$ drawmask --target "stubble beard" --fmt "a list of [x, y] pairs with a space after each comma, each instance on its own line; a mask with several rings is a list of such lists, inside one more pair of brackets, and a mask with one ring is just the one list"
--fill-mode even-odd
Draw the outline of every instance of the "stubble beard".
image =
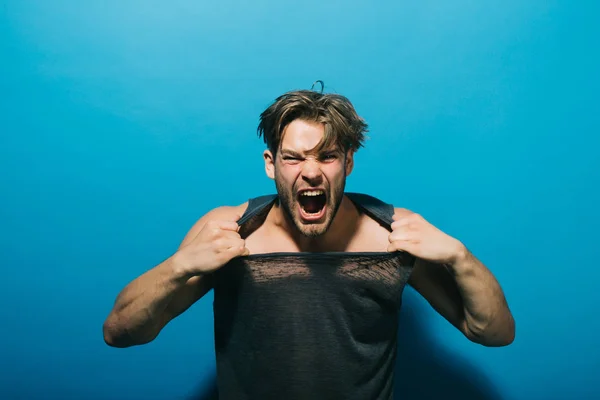
[[308, 224], [302, 222], [301, 218], [298, 214], [298, 204], [297, 197], [292, 188], [285, 187], [281, 179], [278, 179], [277, 172], [275, 182], [279, 198], [279, 202], [282, 209], [286, 215], [293, 223], [297, 230], [304, 236], [310, 238], [316, 238], [326, 233], [333, 221], [335, 216], [341, 205], [345, 189], [345, 177], [340, 183], [329, 190], [326, 203], [326, 213], [324, 222]]

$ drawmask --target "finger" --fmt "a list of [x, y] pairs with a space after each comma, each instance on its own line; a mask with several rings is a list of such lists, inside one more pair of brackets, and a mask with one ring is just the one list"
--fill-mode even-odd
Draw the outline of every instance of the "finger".
[[234, 221], [220, 221], [218, 225], [220, 229], [226, 230], [229, 231], [233, 231], [237, 232], [239, 227], [239, 225]]
[[388, 247], [388, 252], [400, 251], [404, 251], [410, 253], [412, 252], [414, 245], [412, 242], [404, 240], [397, 240], [392, 242], [391, 242]]
[[409, 231], [401, 229], [395, 229], [388, 237], [389, 242], [398, 241], [406, 241], [412, 239], [411, 234]]
[[241, 239], [240, 235], [237, 231], [233, 230], [221, 230], [219, 236], [219, 237], [223, 238], [236, 240], [237, 239]]
[[398, 209], [396, 209], [392, 217], [393, 220], [395, 221], [413, 214], [413, 212], [409, 210], [402, 208]]
[[242, 217], [242, 214], [236, 214], [235, 218], [234, 219], [235, 222], [237, 226], [237, 229], [238, 231], [241, 226], [239, 223], [239, 221]]
[[[225, 236], [225, 233], [223, 233], [222, 236], [215, 240], [213, 243], [215, 251], [220, 252], [226, 252], [232, 249], [232, 248], [243, 247], [245, 242], [238, 236]], [[231, 235], [237, 235], [237, 233], [233, 232], [227, 232]]]
[[245, 240], [241, 239], [239, 236], [236, 238], [228, 238], [223, 241], [223, 247], [222, 245], [223, 250], [229, 250], [237, 248], [244, 248], [245, 246]]
[[246, 244], [245, 240], [241, 239], [240, 238], [237, 242], [237, 245], [241, 252], [241, 253], [238, 254], [241, 256], [245, 256], [250, 255], [250, 251], [249, 250], [246, 246]]
[[402, 250], [403, 249], [399, 246], [398, 242], [394, 241], [395, 242], [390, 242], [389, 246], [388, 244], [387, 250], [388, 252], [392, 252], [400, 250]]
[[406, 218], [407, 217], [404, 217], [396, 219], [396, 221], [391, 224], [391, 226], [392, 230], [396, 230], [403, 227], [409, 227], [407, 226], [411, 223], [410, 219]]
[[245, 246], [245, 243], [236, 242], [236, 244], [228, 248], [227, 251], [231, 256], [232, 257], [242, 256], [246, 256], [250, 254], [250, 253], [249, 249]]

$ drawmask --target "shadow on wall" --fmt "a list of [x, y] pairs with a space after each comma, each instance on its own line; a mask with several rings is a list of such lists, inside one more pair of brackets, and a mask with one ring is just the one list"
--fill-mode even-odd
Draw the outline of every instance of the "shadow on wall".
[[501, 396], [491, 382], [474, 366], [458, 354], [448, 351], [443, 345], [436, 343], [429, 333], [422, 317], [423, 306], [417, 299], [418, 294], [411, 289], [404, 292], [400, 322], [398, 354], [395, 377], [395, 399], [409, 400], [440, 399], [444, 398], [472, 400], [500, 400]]
[[[405, 291], [400, 319], [398, 355], [395, 377], [395, 394], [394, 399], [403, 400], [417, 400], [450, 398], [470, 400], [501, 400], [500, 395], [488, 379], [472, 365], [459, 355], [449, 351], [439, 344], [434, 342], [426, 327], [422, 317], [423, 306], [416, 298], [417, 294], [410, 289]], [[217, 400], [218, 396], [214, 376], [186, 400]]]
[[197, 392], [186, 399], [187, 400], [218, 400], [218, 393], [216, 383], [216, 378], [217, 377], [213, 376], [209, 378], [211, 379], [207, 379], [205, 384], [200, 387], [195, 391]]

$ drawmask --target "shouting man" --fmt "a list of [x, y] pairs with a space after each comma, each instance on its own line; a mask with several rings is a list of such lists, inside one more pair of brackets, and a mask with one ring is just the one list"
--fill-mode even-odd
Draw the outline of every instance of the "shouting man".
[[344, 184], [354, 167], [354, 153], [363, 145], [367, 126], [348, 99], [339, 95], [302, 90], [283, 94], [261, 114], [258, 132], [266, 144], [264, 156], [266, 175], [275, 181], [276, 194], [252, 198], [243, 204], [218, 207], [205, 214], [191, 227], [175, 254], [132, 281], [122, 290], [103, 326], [105, 343], [118, 348], [152, 342], [164, 327], [212, 289], [214, 293], [214, 325], [219, 399], [392, 399], [399, 310], [404, 287], [408, 283], [469, 340], [485, 346], [506, 346], [514, 340], [515, 324], [500, 285], [490, 271], [459, 240], [439, 230], [418, 213], [393, 206], [365, 193], [346, 193]]

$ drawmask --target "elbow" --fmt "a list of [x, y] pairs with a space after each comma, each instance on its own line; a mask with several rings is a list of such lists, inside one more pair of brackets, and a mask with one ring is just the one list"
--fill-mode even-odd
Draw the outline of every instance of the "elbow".
[[504, 341], [502, 345], [503, 346], [507, 346], [513, 343], [515, 339], [516, 331], [515, 323], [514, 319], [512, 315], [509, 315], [509, 321], [507, 325], [506, 331], [504, 335]]
[[106, 345], [116, 348], [125, 348], [148, 343], [154, 340], [159, 332], [153, 330], [147, 332], [143, 335], [132, 335], [128, 327], [122, 324], [114, 317], [110, 317], [103, 323], [103, 338]]
[[503, 321], [495, 321], [484, 328], [479, 328], [467, 327], [465, 334], [468, 339], [475, 343], [488, 347], [504, 347], [510, 345], [514, 342], [516, 333], [514, 318], [509, 314], [507, 318]]
[[480, 344], [487, 347], [503, 347], [511, 345], [515, 339], [515, 334], [514, 330], [507, 330], [502, 332], [497, 333], [488, 338], [481, 340]]
[[508, 325], [507, 330], [504, 337], [505, 339], [503, 346], [505, 346], [509, 345], [513, 343], [515, 339], [516, 331], [514, 319], [511, 315], [509, 321]]
[[130, 346], [131, 345], [123, 341], [119, 340], [119, 338], [105, 331], [103, 336], [105, 344], [109, 346], [109, 347], [118, 348], [125, 348]]
[[115, 336], [111, 335], [110, 332], [104, 331], [103, 334], [104, 343], [110, 347], [116, 347], [114, 348], [124, 347], [118, 345], [118, 341]]
[[507, 346], [513, 343], [515, 339], [516, 331], [515, 322], [513, 317], [511, 313], [509, 312], [506, 317], [506, 321], [500, 324], [500, 328], [496, 330], [499, 332], [496, 347], [500, 347]]
[[118, 348], [122, 348], [129, 347], [131, 344], [126, 341], [123, 334], [119, 332], [117, 328], [111, 321], [107, 319], [103, 325], [103, 337], [105, 344], [111, 347]]
[[103, 339], [106, 345], [115, 348], [125, 348], [130, 347], [136, 344], [132, 339], [128, 333], [127, 329], [122, 326], [112, 317], [108, 316], [110, 317], [103, 323], [102, 332], [103, 330]]

